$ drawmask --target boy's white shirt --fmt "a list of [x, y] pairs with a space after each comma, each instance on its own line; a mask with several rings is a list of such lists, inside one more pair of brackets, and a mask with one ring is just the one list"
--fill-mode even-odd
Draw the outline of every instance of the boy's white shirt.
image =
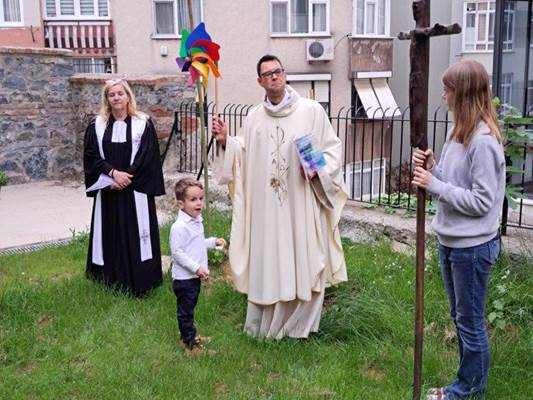
[[197, 278], [196, 272], [198, 268], [202, 267], [208, 270], [208, 264], [207, 249], [212, 249], [216, 247], [216, 237], [205, 238], [203, 224], [201, 215], [195, 218], [180, 210], [177, 219], [172, 226], [170, 232], [170, 246], [172, 261], [172, 279], [177, 280], [183, 280]]

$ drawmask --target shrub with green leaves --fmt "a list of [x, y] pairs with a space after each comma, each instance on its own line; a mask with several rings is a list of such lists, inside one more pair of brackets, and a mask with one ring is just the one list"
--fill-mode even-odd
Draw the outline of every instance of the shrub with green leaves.
[[8, 181], [9, 183], [9, 178], [5, 172], [0, 170], [0, 187], [3, 186], [7, 185]]

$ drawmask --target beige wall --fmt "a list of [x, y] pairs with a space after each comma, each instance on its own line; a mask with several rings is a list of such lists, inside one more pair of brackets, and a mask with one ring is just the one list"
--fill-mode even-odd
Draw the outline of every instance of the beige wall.
[[[330, 22], [332, 37], [337, 45], [334, 61], [307, 63], [305, 55], [305, 39], [310, 37], [270, 38], [270, 2], [266, 0], [203, 0], [204, 18], [208, 31], [214, 40], [222, 46], [219, 67], [223, 77], [220, 81], [220, 104], [235, 103], [245, 103], [250, 104], [260, 102], [263, 91], [256, 82], [255, 66], [258, 59], [266, 53], [273, 53], [281, 59], [288, 73], [332, 73], [332, 108], [334, 112], [342, 106], [349, 106], [351, 93], [349, 76], [349, 39], [342, 37], [352, 32], [352, 0], [338, 0], [330, 1]], [[169, 73], [178, 71], [174, 60], [179, 50], [180, 43], [178, 39], [169, 40], [151, 39], [153, 22], [152, 2], [148, 0], [112, 0], [111, 7], [116, 40], [118, 73]], [[161, 46], [168, 46], [168, 56], [164, 57], [160, 54]], [[208, 96], [211, 101], [214, 96], [214, 90], [210, 87]]]
[[0, 46], [11, 46], [34, 47], [44, 47], [44, 33], [42, 25], [41, 10], [41, 4], [40, 0], [22, 0], [22, 18], [23, 26], [19, 27], [0, 27]]
[[[435, 37], [431, 38], [430, 57], [429, 98], [429, 111], [431, 118], [433, 112], [438, 106], [443, 104], [441, 99], [442, 89], [441, 76], [450, 63], [450, 39], [446, 37]], [[408, 91], [410, 66], [409, 53], [410, 41], [401, 41], [395, 38], [394, 43], [394, 59], [393, 76], [390, 81], [390, 85], [400, 108], [403, 109], [409, 105], [409, 95]], [[396, 37], [399, 32], [404, 31], [408, 31], [414, 28], [415, 22], [412, 15], [411, 0], [395, 0], [391, 2], [391, 14], [394, 16], [391, 19], [391, 36]], [[451, 6], [449, 1], [431, 1], [431, 24], [438, 22], [445, 25], [455, 22], [463, 23], [461, 21], [451, 21]]]

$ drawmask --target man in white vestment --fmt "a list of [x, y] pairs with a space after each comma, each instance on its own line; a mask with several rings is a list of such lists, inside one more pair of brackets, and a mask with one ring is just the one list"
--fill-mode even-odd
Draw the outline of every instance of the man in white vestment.
[[[220, 149], [216, 162], [220, 183], [228, 183], [233, 205], [233, 213], [229, 254], [234, 284], [237, 290], [248, 295], [247, 315], [244, 330], [253, 336], [280, 339], [284, 337], [304, 338], [318, 330], [326, 287], [348, 280], [338, 225], [342, 209], [348, 197], [342, 175], [342, 143], [336, 135], [322, 106], [316, 101], [301, 97], [286, 82], [286, 75], [279, 58], [266, 54], [257, 63], [258, 84], [266, 90], [264, 101], [251, 109], [237, 138], [227, 135], [227, 128], [222, 119], [214, 117], [212, 129]], [[316, 172], [303, 168], [293, 140], [307, 134], [313, 134], [315, 145], [323, 152], [326, 164]]]

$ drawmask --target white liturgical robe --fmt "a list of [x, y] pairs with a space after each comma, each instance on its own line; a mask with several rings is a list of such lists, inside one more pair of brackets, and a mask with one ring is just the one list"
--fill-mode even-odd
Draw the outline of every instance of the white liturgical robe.
[[[302, 98], [288, 85], [287, 93], [281, 107], [263, 103], [250, 111], [238, 136], [227, 138], [226, 148], [216, 160], [221, 183], [228, 183], [233, 205], [233, 214], [229, 252], [234, 284], [238, 291], [247, 294], [249, 303], [245, 330], [256, 336], [279, 338], [286, 336], [307, 337], [309, 332], [318, 330], [325, 287], [348, 280], [338, 225], [342, 209], [347, 199], [342, 173], [342, 143], [336, 135], [322, 106], [313, 100]], [[301, 175], [299, 158], [293, 139], [309, 133], [315, 136], [317, 146], [324, 153], [326, 165], [319, 170], [317, 177], [308, 181]]]

